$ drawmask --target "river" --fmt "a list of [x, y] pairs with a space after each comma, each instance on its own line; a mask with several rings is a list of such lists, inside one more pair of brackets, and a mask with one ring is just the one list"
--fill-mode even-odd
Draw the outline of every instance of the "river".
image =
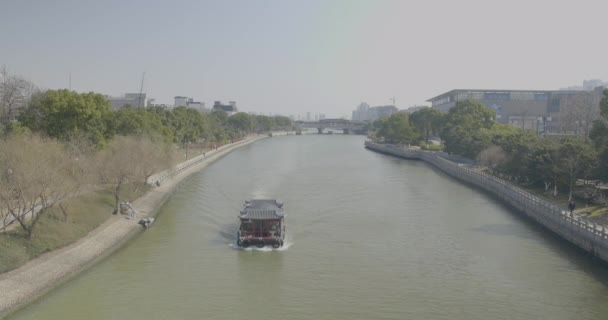
[[[160, 213], [154, 226], [111, 257], [12, 316], [10, 320], [37, 319], [326, 319], [604, 319], [608, 316], [608, 269], [484, 193], [458, 182], [424, 163], [394, 158], [363, 149], [363, 136], [311, 135], [269, 138], [241, 148], [186, 180]], [[238, 212], [244, 199], [265, 197], [282, 199], [287, 213], [288, 246], [278, 251], [237, 250], [232, 247], [236, 233]]]

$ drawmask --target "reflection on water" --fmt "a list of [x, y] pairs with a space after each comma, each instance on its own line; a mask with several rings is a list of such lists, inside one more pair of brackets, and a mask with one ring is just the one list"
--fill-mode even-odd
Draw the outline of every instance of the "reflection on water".
[[[605, 303], [608, 293], [606, 268], [493, 199], [454, 180], [420, 162], [397, 159], [364, 150], [362, 137], [335, 135], [275, 137], [239, 149], [187, 181], [162, 210], [154, 226], [122, 250], [83, 275], [56, 290], [38, 302], [14, 315], [11, 319], [422, 319], [604, 319], [608, 309]], [[291, 244], [279, 250], [259, 249], [235, 250], [234, 245], [238, 225], [237, 216], [243, 201], [251, 198], [279, 198], [285, 202], [287, 230]]]

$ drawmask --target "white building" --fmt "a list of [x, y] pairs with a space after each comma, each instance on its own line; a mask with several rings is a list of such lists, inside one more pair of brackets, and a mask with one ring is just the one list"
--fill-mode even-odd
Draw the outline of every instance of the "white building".
[[202, 111], [206, 110], [205, 109], [205, 103], [203, 102], [195, 101], [191, 98], [183, 96], [175, 96], [174, 99], [174, 106], [177, 107], [186, 107], [196, 109]]
[[186, 107], [188, 102], [188, 97], [182, 96], [175, 96], [174, 99], [174, 105], [175, 107], [179, 107], [181, 106]]

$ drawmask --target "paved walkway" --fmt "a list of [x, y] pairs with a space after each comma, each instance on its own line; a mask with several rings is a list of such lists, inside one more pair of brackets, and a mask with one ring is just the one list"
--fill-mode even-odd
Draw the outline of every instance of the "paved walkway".
[[[137, 224], [139, 219], [133, 220], [128, 220], [119, 215], [112, 217], [85, 237], [71, 245], [43, 255], [29, 262], [18, 269], [0, 275], [0, 319], [5, 316], [41, 296], [59, 284], [69, 279], [109, 255], [137, 234], [143, 231], [142, 227]], [[149, 191], [145, 195], [133, 202], [133, 206], [138, 211], [154, 217], [181, 181], [192, 174], [204, 168], [210, 163], [239, 147], [266, 137], [261, 137], [254, 137], [207, 152], [205, 159], [189, 166], [181, 170], [170, 178], [164, 180], [160, 186]]]

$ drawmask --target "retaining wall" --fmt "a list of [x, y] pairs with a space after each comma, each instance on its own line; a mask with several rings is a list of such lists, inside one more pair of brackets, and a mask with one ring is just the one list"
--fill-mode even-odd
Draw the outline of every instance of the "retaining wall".
[[429, 163], [453, 177], [469, 183], [489, 192], [498, 197], [527, 216], [563, 238], [605, 262], [608, 262], [608, 229], [581, 216], [564, 210], [558, 206], [504, 180], [469, 167], [457, 164], [442, 157], [437, 153], [428, 151], [407, 149], [394, 146], [387, 146], [366, 140], [365, 147], [371, 150], [407, 159], [422, 160]]

